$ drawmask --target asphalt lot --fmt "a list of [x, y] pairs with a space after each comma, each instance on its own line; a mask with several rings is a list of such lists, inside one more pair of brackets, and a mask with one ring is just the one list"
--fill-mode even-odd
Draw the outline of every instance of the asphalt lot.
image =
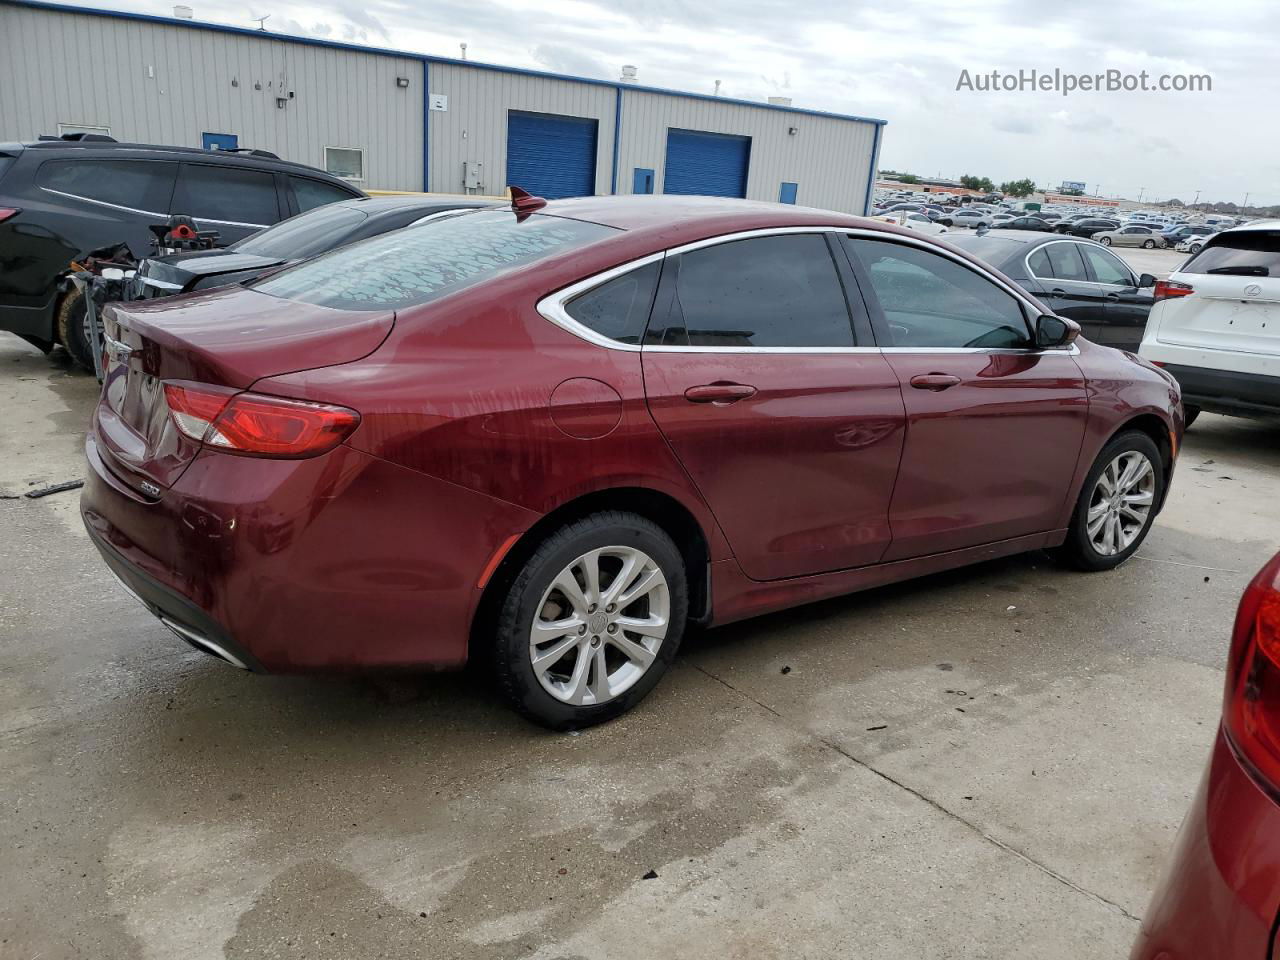
[[658, 691], [628, 717], [578, 735], [551, 735], [514, 718], [473, 678], [441, 675], [400, 682], [248, 676], [184, 647], [111, 579], [79, 526], [76, 493], [13, 499], [33, 486], [82, 477], [81, 436], [96, 393], [93, 379], [4, 335], [0, 344], [0, 634], [0, 845], [0, 958], [94, 958], [651, 957], [1124, 958], [1199, 776], [1217, 723], [1227, 635], [1240, 590], [1280, 542], [1280, 425], [1203, 416], [1188, 436], [1167, 507], [1137, 558], [1110, 574], [1067, 573], [1036, 553], [783, 613], [693, 637]]

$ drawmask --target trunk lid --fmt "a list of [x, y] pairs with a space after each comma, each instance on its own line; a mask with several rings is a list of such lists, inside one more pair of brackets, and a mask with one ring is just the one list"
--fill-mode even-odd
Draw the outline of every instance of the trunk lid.
[[171, 298], [151, 304], [115, 303], [104, 310], [104, 385], [95, 417], [100, 454], [115, 475], [143, 494], [154, 497], [177, 480], [202, 446], [178, 432], [164, 395], [164, 381], [185, 381], [225, 388], [232, 394], [265, 377], [352, 362], [370, 354], [383, 342], [394, 324], [394, 313], [341, 311], [285, 300], [237, 287], [196, 297]]

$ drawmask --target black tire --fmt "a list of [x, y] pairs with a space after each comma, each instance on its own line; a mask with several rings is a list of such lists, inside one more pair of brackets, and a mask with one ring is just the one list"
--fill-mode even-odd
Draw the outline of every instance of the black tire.
[[83, 294], [78, 289], [72, 289], [65, 294], [58, 303], [55, 316], [57, 336], [74, 361], [84, 369], [93, 372], [94, 366], [91, 347], [88, 339], [85, 320], [85, 306]]
[[1184, 429], [1189, 429], [1201, 413], [1201, 408], [1193, 405], [1184, 405]]
[[[646, 518], [619, 510], [596, 513], [558, 529], [544, 540], [526, 562], [509, 589], [496, 620], [491, 666], [500, 690], [518, 712], [534, 722], [554, 730], [572, 730], [608, 721], [634, 707], [656, 686], [677, 653], [686, 625], [688, 606], [687, 578], [681, 553], [668, 534]], [[597, 705], [573, 705], [556, 698], [545, 689], [536, 677], [530, 658], [530, 636], [537, 607], [560, 572], [589, 551], [608, 546], [629, 547], [643, 551], [658, 566], [666, 580], [669, 597], [669, 626], [653, 661], [634, 684], [612, 699]]]
[[[1074, 509], [1065, 542], [1054, 551], [1059, 560], [1077, 569], [1093, 572], [1113, 569], [1129, 559], [1141, 546], [1149, 532], [1163, 498], [1165, 479], [1164, 465], [1155, 442], [1144, 432], [1130, 430], [1117, 435], [1102, 449], [1085, 479]], [[1117, 456], [1130, 451], [1140, 452], [1150, 461], [1154, 474], [1153, 503], [1145, 524], [1129, 546], [1118, 553], [1105, 555], [1095, 548], [1088, 534], [1086, 517], [1100, 474]]]

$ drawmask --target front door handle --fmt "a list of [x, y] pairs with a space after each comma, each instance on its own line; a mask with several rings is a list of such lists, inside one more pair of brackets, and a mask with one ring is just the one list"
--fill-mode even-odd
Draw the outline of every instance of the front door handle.
[[1113, 293], [1108, 293], [1106, 296], [1108, 300], [1118, 302], [1121, 298], [1119, 294]]
[[1056, 296], [1067, 296], [1066, 291], [1060, 288], [1053, 288], [1050, 292], [1051, 295]]
[[687, 389], [684, 394], [688, 401], [698, 403], [730, 404], [755, 395], [757, 391], [755, 387], [743, 384], [726, 382], [715, 383], [693, 386]]
[[938, 373], [915, 375], [909, 380], [911, 387], [937, 392], [942, 391], [961, 383], [961, 378], [953, 375]]

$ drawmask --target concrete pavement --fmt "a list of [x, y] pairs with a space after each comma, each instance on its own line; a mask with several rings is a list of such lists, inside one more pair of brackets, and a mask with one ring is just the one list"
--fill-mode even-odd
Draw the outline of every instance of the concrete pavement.
[[[474, 678], [442, 675], [405, 683], [247, 676], [183, 646], [115, 585], [79, 527], [75, 494], [0, 500], [0, 844], [0, 958], [535, 957], [1123, 958], [1201, 771], [1216, 726], [1230, 619], [1242, 587], [1280, 542], [1280, 427], [1203, 415], [1189, 434], [1168, 505], [1137, 559], [1107, 575], [1067, 573], [1036, 553], [807, 607], [691, 637], [675, 668], [638, 711], [580, 735], [551, 735], [517, 720]], [[5, 337], [0, 357], [0, 496], [83, 475], [79, 440], [96, 391], [92, 379]]]

